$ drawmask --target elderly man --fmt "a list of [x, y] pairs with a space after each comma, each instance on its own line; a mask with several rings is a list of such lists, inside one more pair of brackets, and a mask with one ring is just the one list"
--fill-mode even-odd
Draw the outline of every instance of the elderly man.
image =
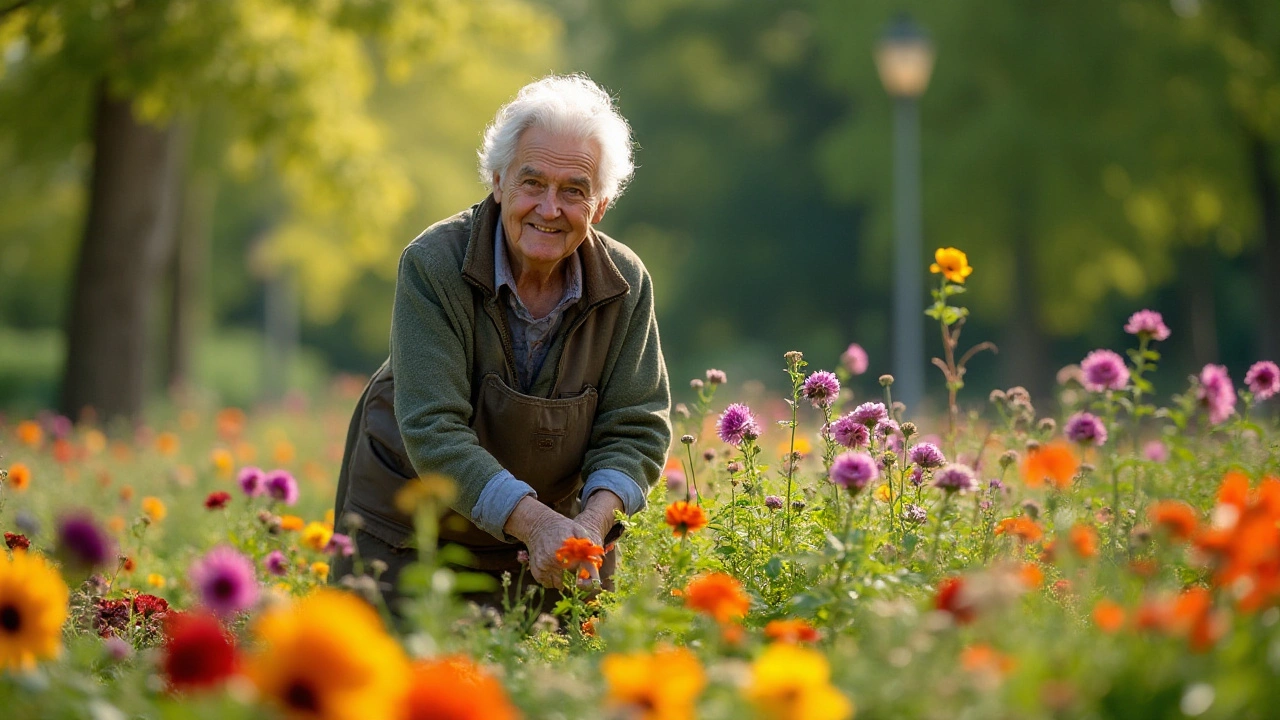
[[[493, 190], [482, 202], [425, 230], [402, 253], [395, 295], [389, 359], [375, 374], [357, 406], [348, 437], [336, 501], [336, 517], [361, 516], [354, 536], [361, 557], [389, 565], [382, 579], [394, 587], [401, 568], [415, 560], [412, 519], [396, 508], [395, 496], [407, 481], [432, 473], [455, 480], [458, 495], [440, 524], [440, 544], [459, 544], [471, 552], [474, 568], [494, 575], [529, 573], [541, 585], [560, 589], [564, 569], [554, 556], [566, 538], [583, 536], [603, 545], [616, 538], [615, 511], [632, 514], [644, 507], [646, 492], [659, 476], [670, 441], [670, 393], [654, 312], [651, 280], [639, 258], [626, 247], [594, 229], [633, 173], [631, 130], [604, 91], [584, 76], [548, 77], [524, 87], [487, 128], [479, 155], [481, 177]], [[350, 560], [334, 564], [335, 580], [352, 571]], [[584, 584], [599, 579], [589, 563]], [[614, 560], [610, 554], [602, 571], [605, 582]], [[527, 566], [517, 560], [520, 549], [528, 548]]]

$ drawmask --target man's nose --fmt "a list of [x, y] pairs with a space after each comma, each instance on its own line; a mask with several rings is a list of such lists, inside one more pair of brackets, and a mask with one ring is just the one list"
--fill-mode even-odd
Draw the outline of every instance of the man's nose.
[[561, 209], [558, 202], [557, 190], [554, 187], [548, 186], [539, 201], [537, 209], [541, 216], [548, 219], [555, 219], [561, 215]]

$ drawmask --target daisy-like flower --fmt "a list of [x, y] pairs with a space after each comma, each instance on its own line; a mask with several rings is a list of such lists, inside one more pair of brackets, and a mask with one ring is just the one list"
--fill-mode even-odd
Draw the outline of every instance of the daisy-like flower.
[[875, 402], [862, 403], [854, 409], [849, 415], [854, 422], [864, 425], [869, 429], [875, 427], [883, 420], [888, 419], [888, 413], [887, 409], [883, 403]]
[[1280, 392], [1280, 368], [1273, 361], [1259, 361], [1250, 367], [1243, 380], [1258, 401], [1266, 400]]
[[934, 469], [940, 467], [946, 463], [946, 459], [942, 451], [934, 443], [922, 442], [913, 446], [908, 454], [908, 460], [913, 464], [922, 469]]
[[824, 408], [829, 407], [834, 403], [840, 392], [840, 383], [835, 374], [828, 371], [816, 371], [808, 376], [802, 386], [801, 394], [804, 398], [809, 400], [814, 408]]
[[832, 464], [829, 474], [829, 480], [834, 484], [843, 488], [851, 494], [858, 494], [879, 476], [879, 470], [875, 461], [867, 452], [846, 452], [836, 457]]
[[623, 711], [620, 716], [640, 720], [691, 720], [695, 717], [696, 701], [707, 682], [705, 672], [694, 654], [685, 648], [662, 647], [651, 653], [643, 652], [607, 655], [599, 666], [607, 684], [606, 704]]
[[1141, 337], [1145, 336], [1157, 341], [1165, 341], [1170, 335], [1170, 329], [1165, 325], [1161, 313], [1147, 309], [1136, 312], [1130, 316], [1123, 330], [1127, 333]]
[[250, 497], [257, 497], [266, 493], [266, 489], [264, 484], [265, 474], [260, 468], [253, 466], [243, 467], [238, 476], [238, 483], [245, 494]]
[[831, 436], [838, 443], [847, 448], [856, 449], [868, 446], [870, 438], [870, 431], [868, 427], [854, 418], [853, 412], [839, 418], [832, 423], [830, 429]]
[[262, 481], [267, 493], [272, 499], [282, 502], [290, 507], [298, 501], [298, 487], [295, 479], [288, 471], [278, 469], [267, 473]]
[[938, 248], [935, 252], [935, 262], [930, 265], [930, 272], [934, 274], [942, 274], [948, 281], [958, 284], [963, 284], [972, 271], [968, 263], [966, 254], [958, 249], [949, 247], [947, 248]]
[[69, 590], [57, 571], [38, 554], [17, 551], [10, 559], [0, 552], [0, 670], [23, 670], [33, 668], [37, 660], [57, 657], [61, 651], [62, 626], [68, 615]]
[[301, 541], [303, 545], [317, 551], [323, 551], [329, 542], [333, 534], [327, 526], [322, 523], [313, 521], [307, 524], [302, 531]]
[[673, 534], [680, 537], [685, 537], [690, 533], [695, 532], [706, 526], [708, 522], [705, 512], [700, 506], [690, 504], [685, 501], [675, 501], [666, 508], [665, 517], [666, 524], [673, 528]]
[[257, 600], [259, 593], [252, 562], [230, 546], [219, 546], [211, 550], [190, 567], [189, 578], [203, 605], [222, 617], [228, 617], [251, 608]]
[[1068, 439], [1079, 444], [1100, 446], [1106, 443], [1108, 436], [1107, 430], [1102, 420], [1093, 414], [1086, 412], [1077, 412], [1068, 419], [1064, 429], [1064, 433]]
[[1081, 363], [1082, 381], [1085, 388], [1092, 392], [1103, 392], [1107, 390], [1122, 390], [1126, 387], [1130, 377], [1129, 371], [1122, 357], [1111, 350], [1099, 349], [1089, 353]]
[[404, 703], [404, 710], [398, 717], [404, 720], [516, 720], [520, 714], [510, 701], [501, 683], [482, 667], [464, 655], [456, 655], [415, 661], [410, 670], [409, 691]]
[[752, 680], [745, 693], [756, 708], [759, 717], [771, 720], [845, 720], [854, 714], [853, 704], [830, 683], [830, 668], [826, 657], [820, 652], [793, 644], [775, 643], [766, 648], [752, 665]]
[[963, 464], [948, 464], [934, 473], [934, 485], [950, 494], [958, 492], [966, 492], [973, 489], [975, 482], [973, 470]]
[[746, 440], [753, 440], [760, 436], [760, 429], [754, 416], [746, 405], [736, 403], [728, 406], [719, 419], [717, 425], [717, 432], [721, 440], [730, 445], [739, 446]]
[[1208, 364], [1203, 368], [1199, 377], [1200, 385], [1197, 394], [1198, 403], [1207, 409], [1210, 423], [1214, 425], [1220, 424], [1234, 413], [1237, 398], [1232, 381], [1225, 367], [1217, 364]]
[[857, 342], [849, 345], [845, 352], [841, 356], [841, 365], [853, 376], [864, 374], [868, 370], [869, 360], [866, 352]]
[[219, 686], [237, 671], [238, 658], [233, 638], [215, 617], [209, 614], [198, 612], [170, 613], [164, 620], [163, 656], [159, 664], [170, 687], [180, 691], [200, 690]]
[[722, 624], [733, 621], [745, 616], [750, 607], [750, 599], [737, 579], [724, 573], [713, 572], [700, 575], [689, 582], [684, 591], [685, 602], [689, 608], [706, 613]]
[[570, 537], [565, 539], [562, 545], [556, 552], [555, 557], [562, 567], [568, 568], [578, 565], [590, 564], [599, 570], [603, 563], [604, 548], [596, 544], [588, 538]]

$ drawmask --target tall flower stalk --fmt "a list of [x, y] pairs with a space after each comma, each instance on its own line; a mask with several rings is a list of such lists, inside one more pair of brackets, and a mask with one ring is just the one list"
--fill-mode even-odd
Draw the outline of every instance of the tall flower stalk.
[[966, 289], [963, 284], [972, 271], [963, 252], [954, 248], [939, 248], [935, 254], [936, 262], [930, 266], [931, 272], [942, 276], [939, 287], [931, 292], [935, 303], [924, 313], [940, 323], [945, 359], [933, 358], [932, 362], [943, 371], [948, 391], [949, 427], [947, 440], [950, 454], [955, 456], [959, 411], [956, 394], [964, 385], [963, 379], [968, 361], [976, 354], [984, 350], [999, 351], [993, 343], [986, 341], [972, 347], [957, 360], [956, 353], [962, 328], [968, 313], [968, 308], [949, 305], [950, 298], [963, 293]]

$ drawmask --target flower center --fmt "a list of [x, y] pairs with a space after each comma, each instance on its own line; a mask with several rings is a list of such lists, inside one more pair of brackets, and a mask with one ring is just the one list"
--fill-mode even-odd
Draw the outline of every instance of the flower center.
[[21, 626], [21, 616], [17, 608], [11, 604], [0, 608], [0, 628], [9, 633], [16, 634]]
[[284, 697], [286, 705], [290, 708], [314, 713], [319, 711], [319, 698], [310, 685], [301, 681], [295, 681], [289, 685]]
[[224, 577], [219, 577], [213, 584], [213, 594], [220, 599], [226, 599], [230, 598], [234, 595], [235, 585], [230, 578]]

